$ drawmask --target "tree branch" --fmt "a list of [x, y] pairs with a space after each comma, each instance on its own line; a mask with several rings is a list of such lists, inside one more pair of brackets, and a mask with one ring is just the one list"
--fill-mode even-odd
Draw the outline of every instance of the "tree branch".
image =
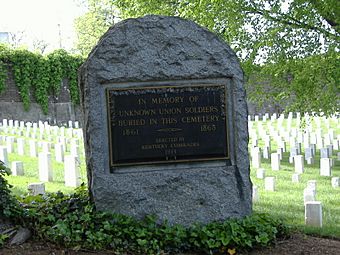
[[282, 18], [273, 16], [273, 15], [274, 14], [269, 11], [265, 10], [260, 10], [253, 8], [254, 9], [250, 9], [245, 13], [258, 14], [266, 18], [275, 22], [291, 26], [297, 28], [307, 29], [324, 34], [325, 36], [333, 39], [337, 41], [339, 41], [340, 40], [338, 35], [326, 30], [320, 27], [313, 26], [313, 25], [302, 22], [299, 20], [291, 16], [280, 13], [274, 13], [284, 18]]

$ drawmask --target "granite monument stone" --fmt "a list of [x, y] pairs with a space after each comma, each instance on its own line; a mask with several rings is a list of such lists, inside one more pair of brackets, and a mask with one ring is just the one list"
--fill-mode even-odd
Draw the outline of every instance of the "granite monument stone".
[[139, 218], [152, 214], [158, 216], [160, 220], [167, 220], [172, 224], [177, 223], [188, 225], [197, 222], [205, 223], [216, 220], [249, 215], [252, 210], [252, 186], [249, 175], [247, 108], [243, 83], [243, 73], [236, 55], [225, 42], [209, 31], [193, 22], [176, 17], [152, 16], [133, 19], [127, 19], [113, 26], [105, 33], [82, 66], [79, 73], [79, 82], [84, 120], [84, 134], [89, 190], [97, 209], [130, 215]]

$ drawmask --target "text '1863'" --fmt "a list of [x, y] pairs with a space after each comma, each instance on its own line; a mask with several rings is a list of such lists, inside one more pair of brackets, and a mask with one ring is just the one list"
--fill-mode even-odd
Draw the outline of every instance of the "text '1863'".
[[156, 87], [120, 89], [107, 89], [108, 120], [110, 155], [110, 162], [111, 166], [192, 161], [202, 160], [225, 159], [229, 158], [227, 128], [226, 90], [224, 85], [196, 85], [198, 86], [172, 87]]

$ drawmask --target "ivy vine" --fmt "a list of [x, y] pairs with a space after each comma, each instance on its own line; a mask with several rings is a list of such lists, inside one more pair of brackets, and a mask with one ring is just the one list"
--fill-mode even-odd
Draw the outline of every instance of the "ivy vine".
[[38, 53], [34, 53], [24, 49], [11, 49], [4, 45], [0, 45], [0, 94], [6, 89], [6, 81], [8, 74], [8, 68], [11, 68], [13, 72], [15, 82], [21, 97], [25, 111], [30, 108], [31, 99], [34, 98], [41, 107], [45, 115], [48, 111], [49, 96], [58, 96], [60, 92], [63, 79], [67, 79], [69, 87], [71, 102], [74, 104], [79, 104], [79, 93], [77, 83], [77, 70], [83, 62], [83, 57], [72, 55], [61, 49], [55, 51], [45, 56]]
[[6, 56], [5, 52], [6, 50], [6, 46], [2, 44], [0, 44], [0, 93], [4, 91], [5, 87], [5, 84], [7, 76], [7, 67], [5, 62], [6, 60]]
[[7, 76], [7, 70], [6, 66], [4, 62], [0, 60], [0, 94], [5, 88], [5, 84]]

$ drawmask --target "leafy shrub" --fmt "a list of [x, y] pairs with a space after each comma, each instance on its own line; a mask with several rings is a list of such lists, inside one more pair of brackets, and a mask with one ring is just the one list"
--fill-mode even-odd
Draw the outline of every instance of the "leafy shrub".
[[[5, 218], [10, 219], [14, 222], [19, 222], [16, 220], [21, 219], [22, 215], [22, 209], [19, 204], [17, 199], [13, 196], [12, 196], [10, 188], [12, 187], [7, 181], [4, 177], [10, 174], [11, 173], [10, 169], [6, 167], [2, 161], [0, 159], [0, 220]], [[8, 236], [4, 234], [0, 233], [0, 249], [5, 243], [5, 242], [8, 238]]]
[[[10, 218], [33, 230], [36, 236], [44, 240], [75, 249], [90, 249], [94, 250], [109, 249], [119, 252], [130, 252], [142, 254], [160, 254], [165, 252], [174, 254], [186, 251], [195, 251], [207, 254], [218, 254], [237, 249], [248, 249], [257, 246], [266, 246], [273, 242], [279, 235], [288, 235], [288, 227], [280, 220], [272, 218], [265, 214], [256, 214], [240, 219], [233, 219], [220, 222], [212, 222], [206, 225], [196, 224], [187, 228], [180, 225], [170, 225], [166, 222], [159, 223], [155, 217], [149, 216], [142, 220], [137, 220], [129, 216], [96, 211], [94, 205], [90, 202], [85, 185], [78, 188], [74, 194], [66, 195], [60, 192], [43, 195], [21, 197], [21, 204], [11, 195], [10, 186], [4, 176], [10, 174], [10, 170], [0, 161], [0, 217]], [[0, 248], [8, 237], [0, 234]]]
[[0, 234], [0, 248], [2, 248], [4, 246], [5, 242], [8, 237], [8, 236], [4, 234]]
[[287, 234], [287, 228], [280, 220], [274, 219], [264, 214], [256, 214], [240, 219], [229, 220], [222, 222], [215, 222], [205, 225], [196, 224], [188, 228], [178, 225], [171, 226], [165, 222], [159, 223], [155, 217], [149, 216], [142, 220], [137, 220], [128, 216], [95, 211], [94, 205], [90, 202], [84, 184], [73, 195], [66, 195], [60, 192], [44, 196], [27, 196], [22, 201], [25, 205], [27, 227], [31, 228], [38, 237], [60, 245], [80, 249], [84, 248], [93, 250], [110, 249], [116, 252], [130, 252], [144, 254], [159, 254], [163, 252], [175, 253], [186, 251], [195, 251], [213, 254], [225, 253], [229, 249], [246, 249], [258, 246], [266, 246], [273, 242], [277, 236]]
[[18, 201], [16, 200], [14, 196], [12, 196], [10, 188], [12, 187], [4, 177], [5, 176], [10, 174], [11, 173], [10, 169], [6, 167], [2, 161], [0, 159], [0, 218], [9, 218], [16, 219], [20, 218], [21, 212], [22, 214], [22, 209], [19, 205]]

